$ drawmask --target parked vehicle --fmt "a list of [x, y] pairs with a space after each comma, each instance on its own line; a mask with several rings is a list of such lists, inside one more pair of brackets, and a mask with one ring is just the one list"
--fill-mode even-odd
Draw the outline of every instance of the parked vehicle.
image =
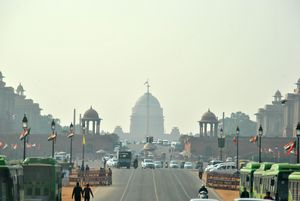
[[107, 162], [107, 166], [110, 167], [117, 167], [118, 163], [118, 160], [115, 158], [110, 158]]
[[163, 161], [154, 161], [154, 164], [155, 168], [162, 168], [163, 163], [161, 162]]

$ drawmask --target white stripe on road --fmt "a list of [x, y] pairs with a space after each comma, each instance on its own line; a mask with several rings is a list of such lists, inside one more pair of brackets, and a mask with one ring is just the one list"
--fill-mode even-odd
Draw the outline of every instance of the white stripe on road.
[[174, 177], [177, 181], [181, 188], [185, 194], [185, 195], [189, 200], [193, 197], [191, 197], [189, 195], [180, 181], [176, 175], [176, 173], [175, 175], [173, 170], [171, 170], [173, 175], [174, 175]]
[[154, 170], [152, 170], [152, 173], [154, 185], [154, 190], [156, 198], [156, 201], [159, 201], [157, 190], [157, 188], [156, 183]]
[[135, 172], [136, 171], [132, 171], [132, 172], [129, 178], [126, 186], [122, 195], [120, 199], [120, 201], [123, 201], [124, 198], [129, 186], [129, 184], [131, 181]]

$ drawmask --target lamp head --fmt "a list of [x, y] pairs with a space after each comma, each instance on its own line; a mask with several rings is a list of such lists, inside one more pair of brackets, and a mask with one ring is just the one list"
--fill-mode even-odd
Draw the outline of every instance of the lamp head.
[[263, 135], [263, 129], [261, 125], [260, 126], [258, 131], [260, 132], [258, 133], [260, 137], [261, 136]]
[[240, 130], [238, 126], [237, 125], [236, 131], [236, 135], [239, 135]]
[[296, 128], [297, 136], [300, 136], [300, 123], [299, 121]]
[[54, 118], [51, 123], [51, 128], [53, 132], [55, 129], [55, 123]]
[[70, 125], [70, 131], [73, 131], [74, 127], [72, 123]]
[[26, 116], [26, 115], [25, 113], [22, 121], [22, 125], [23, 129], [26, 129], [28, 126], [28, 120]]

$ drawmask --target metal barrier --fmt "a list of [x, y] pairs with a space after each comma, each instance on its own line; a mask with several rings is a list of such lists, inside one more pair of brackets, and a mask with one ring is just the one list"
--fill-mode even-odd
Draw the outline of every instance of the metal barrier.
[[220, 173], [208, 172], [209, 173], [205, 173], [206, 183], [207, 186], [213, 188], [228, 190], [239, 190], [240, 179], [239, 174]]

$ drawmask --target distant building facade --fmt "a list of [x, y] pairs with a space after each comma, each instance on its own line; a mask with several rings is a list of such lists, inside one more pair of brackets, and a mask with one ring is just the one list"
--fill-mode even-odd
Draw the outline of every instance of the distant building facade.
[[266, 105], [264, 108], [260, 108], [256, 114], [257, 128], [258, 129], [261, 124], [264, 130], [264, 135], [271, 137], [279, 136], [282, 137], [291, 137], [295, 136], [295, 129], [297, 124], [300, 120], [300, 78], [297, 83], [296, 82], [297, 87], [294, 91], [294, 93], [290, 93], [286, 94], [284, 101], [280, 92], [281, 91], [276, 91], [275, 96], [274, 94], [274, 99], [271, 104]]
[[[130, 123], [130, 132], [131, 138], [133, 137], [135, 139], [140, 140], [144, 139], [147, 135], [147, 131], [149, 136], [153, 136], [155, 138], [163, 138], [164, 130], [164, 121], [163, 110], [157, 98], [152, 95], [148, 90], [144, 95], [139, 98], [132, 109], [132, 113]], [[148, 132], [147, 129], [147, 123], [148, 125]], [[147, 114], [149, 118], [147, 119]]]
[[[31, 129], [31, 133], [40, 134], [46, 134], [50, 132], [50, 125], [53, 117], [50, 115], [41, 115], [41, 109], [38, 103], [34, 103], [33, 99], [27, 99], [24, 93], [25, 91], [21, 83], [17, 88], [15, 93], [13, 88], [5, 86], [7, 84], [3, 80], [4, 77], [0, 71], [0, 134], [7, 134], [18, 133], [21, 131], [22, 127], [21, 123], [25, 113], [28, 120], [29, 126]], [[61, 127], [58, 119], [56, 119], [57, 127], [57, 132], [61, 131]]]

